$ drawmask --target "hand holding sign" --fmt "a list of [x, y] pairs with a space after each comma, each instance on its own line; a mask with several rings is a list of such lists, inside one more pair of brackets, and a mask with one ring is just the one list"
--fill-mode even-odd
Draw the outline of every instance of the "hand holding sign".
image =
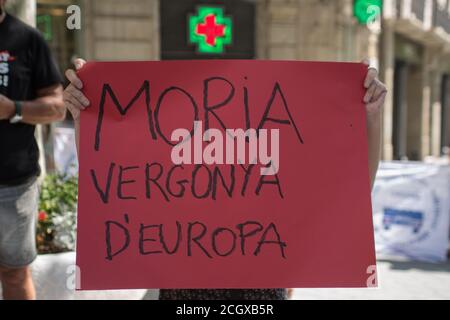
[[[80, 72], [84, 93], [92, 105], [81, 114], [80, 173], [78, 244], [77, 262], [81, 270], [81, 285], [83, 289], [152, 287], [165, 288], [311, 287], [366, 286], [368, 267], [374, 264], [365, 118], [363, 106], [363, 86], [365, 67], [359, 64], [241, 61], [188, 61], [182, 62], [88, 63]], [[77, 112], [84, 99], [76, 89], [65, 91], [72, 110]], [[278, 164], [272, 174], [264, 175], [264, 165]], [[279, 132], [279, 146], [274, 139], [273, 132]], [[177, 153], [182, 162], [174, 161], [172, 154]], [[323, 87], [331, 88], [325, 95], [322, 91]], [[276, 162], [274, 149], [279, 152]], [[79, 81], [71, 74], [73, 82]]]

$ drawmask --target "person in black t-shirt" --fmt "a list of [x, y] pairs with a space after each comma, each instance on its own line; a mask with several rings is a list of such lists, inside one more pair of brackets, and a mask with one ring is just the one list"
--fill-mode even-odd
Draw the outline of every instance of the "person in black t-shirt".
[[6, 0], [0, 0], [0, 277], [4, 299], [35, 299], [35, 292], [28, 265], [36, 258], [35, 231], [35, 224], [38, 208], [37, 177], [40, 173], [38, 162], [39, 153], [34, 134], [36, 124], [43, 124], [64, 119], [66, 112], [62, 97], [62, 78], [51, 56], [50, 50], [40, 33], [4, 11]]

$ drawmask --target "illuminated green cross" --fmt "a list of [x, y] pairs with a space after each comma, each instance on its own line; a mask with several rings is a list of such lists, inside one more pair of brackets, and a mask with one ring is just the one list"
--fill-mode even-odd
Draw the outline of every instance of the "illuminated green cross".
[[354, 0], [354, 5], [353, 12], [354, 10], [354, 15], [360, 24], [367, 24], [371, 22], [381, 14], [383, 4], [383, 0]]
[[217, 7], [200, 6], [198, 9], [198, 14], [189, 16], [188, 22], [189, 34], [189, 43], [197, 45], [198, 51], [199, 53], [219, 54], [224, 52], [224, 46], [232, 43], [232, 19], [223, 15], [223, 8]]

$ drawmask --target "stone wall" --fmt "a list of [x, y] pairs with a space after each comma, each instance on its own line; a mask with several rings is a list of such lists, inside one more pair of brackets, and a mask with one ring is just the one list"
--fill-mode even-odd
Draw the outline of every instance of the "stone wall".
[[155, 0], [99, 0], [91, 1], [83, 0], [84, 24], [85, 31], [83, 42], [85, 55], [87, 59], [103, 60], [150, 60], [159, 58], [159, 1]]
[[358, 25], [352, 15], [352, 8], [353, 2], [349, 0], [262, 0], [257, 2], [257, 54], [258, 58], [289, 60], [305, 60], [342, 61], [359, 61], [363, 58], [369, 56], [370, 50], [370, 32], [366, 27]]

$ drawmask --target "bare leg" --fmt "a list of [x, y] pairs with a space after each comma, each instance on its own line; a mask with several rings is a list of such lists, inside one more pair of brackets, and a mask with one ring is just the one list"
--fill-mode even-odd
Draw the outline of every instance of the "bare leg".
[[34, 300], [36, 296], [35, 290], [31, 275], [31, 271], [29, 267], [19, 268], [16, 269], [0, 267], [0, 278], [2, 286], [3, 294], [3, 299], [8, 300]]

